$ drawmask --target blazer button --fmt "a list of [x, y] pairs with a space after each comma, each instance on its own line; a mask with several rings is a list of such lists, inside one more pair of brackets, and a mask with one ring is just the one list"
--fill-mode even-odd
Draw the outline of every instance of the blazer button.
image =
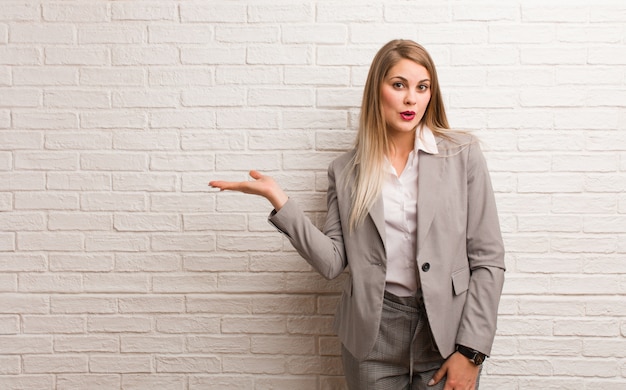
[[423, 272], [428, 272], [430, 268], [430, 264], [427, 262], [428, 263], [424, 263], [421, 268]]

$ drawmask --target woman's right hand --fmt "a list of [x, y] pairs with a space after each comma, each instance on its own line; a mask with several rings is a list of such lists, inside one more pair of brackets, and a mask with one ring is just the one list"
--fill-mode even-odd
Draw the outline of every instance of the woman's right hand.
[[222, 191], [226, 190], [235, 191], [262, 196], [268, 199], [277, 212], [287, 201], [288, 197], [272, 177], [264, 175], [255, 170], [250, 170], [249, 174], [255, 180], [251, 181], [236, 182], [222, 181], [210, 181], [209, 186], [220, 189]]

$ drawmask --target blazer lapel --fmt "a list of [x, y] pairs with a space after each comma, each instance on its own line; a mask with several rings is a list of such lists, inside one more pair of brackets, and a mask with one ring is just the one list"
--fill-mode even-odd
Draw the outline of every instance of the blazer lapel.
[[417, 233], [418, 244], [417, 248], [418, 252], [422, 246], [432, 223], [436, 212], [437, 199], [439, 198], [439, 194], [445, 159], [437, 155], [428, 154], [420, 151], [418, 167], [419, 171], [418, 178], [418, 194], [417, 209], [418, 213], [417, 218], [418, 222]]
[[384, 247], [386, 241], [385, 228], [384, 209], [384, 205], [382, 195], [380, 195], [370, 209], [369, 214], [373, 221], [375, 225], [380, 237]]

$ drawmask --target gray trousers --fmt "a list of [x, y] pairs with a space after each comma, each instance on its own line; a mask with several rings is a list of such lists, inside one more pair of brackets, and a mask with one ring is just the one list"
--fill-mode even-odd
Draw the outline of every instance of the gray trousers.
[[364, 360], [360, 361], [355, 358], [342, 346], [342, 358], [346, 380], [350, 390], [440, 390], [444, 388], [446, 378], [434, 386], [426, 386], [432, 377], [445, 361], [440, 354], [434, 342], [427, 318], [420, 291], [416, 297], [398, 297], [385, 291], [381, 323], [378, 336], [372, 351]]

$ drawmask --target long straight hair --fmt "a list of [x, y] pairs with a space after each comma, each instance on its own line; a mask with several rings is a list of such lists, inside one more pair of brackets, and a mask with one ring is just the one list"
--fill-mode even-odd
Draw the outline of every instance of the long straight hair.
[[363, 94], [359, 126], [355, 146], [356, 152], [351, 165], [346, 173], [355, 175], [354, 187], [352, 193], [352, 208], [350, 213], [349, 224], [351, 230], [357, 228], [365, 219], [367, 214], [381, 192], [384, 179], [384, 161], [392, 146], [388, 138], [386, 123], [383, 116], [381, 101], [381, 87], [390, 69], [403, 59], [411, 60], [425, 68], [429, 72], [431, 98], [422, 119], [418, 125], [417, 130], [423, 126], [430, 128], [435, 135], [446, 137], [446, 132], [449, 128], [434, 62], [428, 53], [421, 45], [409, 40], [392, 40], [383, 46], [375, 56], [370, 67]]

